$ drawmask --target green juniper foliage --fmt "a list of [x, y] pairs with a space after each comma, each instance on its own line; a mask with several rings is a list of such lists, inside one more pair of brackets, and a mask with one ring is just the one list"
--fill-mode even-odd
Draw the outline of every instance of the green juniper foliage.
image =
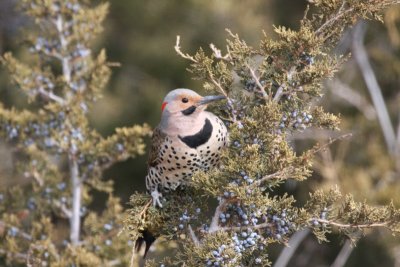
[[[31, 55], [29, 64], [20, 61], [8, 53], [2, 56], [1, 61], [4, 69], [8, 71], [12, 84], [26, 95], [29, 103], [26, 109], [0, 107], [0, 138], [10, 143], [21, 161], [17, 167], [29, 183], [24, 187], [0, 188], [0, 261], [12, 266], [19, 264], [34, 266], [109, 266], [113, 265], [126, 266], [129, 259], [130, 248], [126, 234], [118, 235], [122, 226], [122, 208], [117, 197], [113, 197], [113, 182], [101, 180], [103, 171], [115, 163], [144, 153], [143, 138], [151, 132], [146, 125], [115, 129], [115, 134], [105, 138], [89, 126], [87, 114], [92, 102], [99, 98], [110, 76], [110, 71], [104, 51], [94, 52], [90, 47], [93, 40], [102, 30], [101, 24], [107, 12], [108, 4], [101, 4], [92, 8], [87, 1], [70, 0], [66, 1], [52, 0], [24, 0], [19, 3], [21, 8], [34, 23], [27, 36]], [[108, 194], [107, 207], [100, 215], [87, 207], [92, 202], [92, 193], [97, 190]]]
[[258, 48], [250, 47], [237, 35], [230, 32], [225, 53], [212, 45], [210, 54], [201, 49], [193, 56], [182, 52], [178, 36], [175, 48], [178, 54], [191, 63], [189, 70], [195, 78], [204, 81], [204, 89], [227, 96], [227, 104], [215, 110], [226, 122], [230, 131], [230, 147], [223, 152], [221, 167], [208, 172], [197, 172], [192, 179], [191, 187], [167, 195], [165, 207], [159, 209], [150, 206], [150, 195], [135, 193], [131, 198], [132, 207], [125, 222], [125, 227], [134, 241], [141, 236], [141, 231], [147, 229], [155, 235], [177, 241], [180, 245], [174, 257], [164, 259], [162, 263], [148, 261], [147, 266], [269, 266], [268, 253], [269, 245], [273, 243], [286, 243], [294, 232], [304, 229], [311, 229], [319, 241], [326, 241], [326, 234], [334, 230], [346, 235], [354, 241], [362, 235], [365, 229], [384, 226], [394, 234], [400, 231], [400, 211], [390, 203], [385, 206], [376, 207], [354, 201], [351, 195], [343, 196], [337, 188], [327, 191], [319, 190], [311, 194], [305, 205], [299, 207], [294, 198], [288, 195], [276, 196], [273, 192], [288, 179], [300, 181], [310, 176], [313, 155], [325, 147], [318, 145], [302, 153], [296, 153], [287, 140], [290, 135], [311, 127], [338, 130], [339, 118], [325, 111], [314, 103], [321, 98], [322, 81], [335, 75], [347, 58], [332, 55], [332, 50], [337, 44], [344, 30], [353, 25], [359, 18], [381, 20], [380, 11], [399, 1], [393, 0], [346, 1], [342, 0], [312, 0], [297, 31], [276, 26], [276, 39], [265, 35]]

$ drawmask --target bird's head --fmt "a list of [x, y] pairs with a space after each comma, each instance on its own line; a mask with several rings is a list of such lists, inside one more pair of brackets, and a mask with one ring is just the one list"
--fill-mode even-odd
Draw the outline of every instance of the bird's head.
[[215, 101], [220, 100], [226, 98], [223, 96], [201, 96], [195, 92], [191, 90], [187, 89], [176, 89], [171, 91], [166, 95], [164, 99], [161, 107], [163, 115], [188, 116], [194, 116], [204, 110], [209, 103]]

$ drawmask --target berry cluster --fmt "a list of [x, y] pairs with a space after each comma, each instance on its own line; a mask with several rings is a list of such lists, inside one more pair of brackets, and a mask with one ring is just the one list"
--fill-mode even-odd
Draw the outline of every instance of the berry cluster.
[[9, 228], [7, 232], [7, 236], [8, 235], [12, 237], [16, 237], [18, 235], [19, 231], [19, 229], [13, 226]]
[[241, 170], [240, 175], [247, 184], [251, 184], [255, 181], [247, 175], [246, 172], [242, 171]]
[[212, 257], [206, 260], [206, 266], [224, 266], [227, 261], [229, 261], [229, 263], [233, 263], [233, 260], [235, 259], [230, 259], [229, 255], [224, 253], [225, 249], [226, 249], [226, 245], [223, 244], [215, 250], [212, 251]]
[[[324, 223], [321, 224], [318, 220], [318, 219], [315, 218], [311, 220], [311, 224], [315, 227], [322, 227], [322, 228], [326, 227], [326, 224]], [[328, 215], [328, 209], [325, 207], [321, 212], [319, 218], [323, 220], [326, 220]]]
[[53, 51], [54, 49], [59, 50], [61, 49], [59, 42], [55, 41], [56, 40], [49, 41], [44, 38], [40, 37], [37, 37], [35, 44], [28, 50], [32, 53], [43, 52], [41, 53], [49, 54], [53, 53]]
[[287, 114], [283, 115], [281, 122], [279, 126], [280, 131], [284, 131], [283, 130], [288, 128], [289, 129], [296, 130], [298, 129], [303, 130], [307, 128], [310, 124], [312, 121], [312, 115], [307, 113], [308, 112], [300, 112], [299, 110], [295, 110]]
[[181, 217], [179, 219], [181, 223], [178, 226], [178, 228], [182, 230], [183, 229], [185, 228], [185, 224], [189, 223], [189, 222], [191, 218], [191, 216], [189, 216], [187, 211], [185, 211]]
[[8, 125], [5, 126], [5, 130], [7, 134], [7, 136], [9, 140], [12, 140], [18, 137], [19, 133], [19, 127], [20, 129], [19, 125], [14, 126], [6, 124]]
[[300, 56], [300, 63], [297, 69], [299, 71], [303, 69], [305, 67], [314, 64], [315, 59], [314, 58], [314, 57], [307, 53], [303, 52], [302, 52]]
[[[195, 214], [191, 215], [190, 215], [188, 211], [186, 209], [185, 211], [179, 219], [180, 222], [178, 226], [178, 229], [181, 230], [185, 229], [185, 228], [189, 223], [192, 220], [194, 220], [198, 218], [198, 214], [200, 214], [201, 210], [200, 208], [196, 208], [195, 210]], [[208, 230], [206, 225], [205, 224], [203, 228]]]
[[[244, 89], [249, 92], [256, 92], [258, 90], [258, 86], [256, 81], [252, 78], [246, 78], [248, 79], [244, 79]], [[260, 80], [259, 82], [261, 86], [265, 87], [266, 83], [266, 81], [264, 80]]]
[[246, 249], [252, 248], [254, 249], [257, 244], [263, 239], [262, 236], [250, 228], [248, 228], [248, 229], [238, 233], [234, 233], [233, 237], [232, 238], [235, 252], [241, 255], [241, 253], [245, 252]]
[[263, 216], [263, 218], [266, 222], [270, 223], [270, 227], [267, 228], [266, 231], [267, 236], [275, 238], [279, 240], [281, 240], [284, 236], [288, 236], [291, 232], [295, 231], [296, 227], [296, 226], [288, 216], [285, 210], [284, 209], [281, 213], [269, 214], [267, 216]]
[[[251, 228], [248, 228], [234, 233], [229, 243], [220, 245], [218, 248], [211, 251], [211, 256], [205, 260], [206, 266], [225, 266], [228, 264], [237, 264], [240, 259], [244, 253], [251, 251], [257, 250], [263, 250], [264, 248], [263, 242], [264, 240], [262, 236]], [[261, 263], [261, 258], [256, 261], [257, 264]], [[235, 256], [232, 258], [232, 250]]]

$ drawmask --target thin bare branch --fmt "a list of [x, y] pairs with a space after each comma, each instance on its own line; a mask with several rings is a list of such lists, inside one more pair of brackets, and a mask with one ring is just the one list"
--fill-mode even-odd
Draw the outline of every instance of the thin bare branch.
[[11, 252], [3, 249], [0, 249], [0, 255], [6, 255], [11, 258], [13, 258], [17, 260], [23, 262], [21, 261], [26, 261], [27, 257], [28, 257], [27, 254], [15, 252]]
[[323, 150], [328, 147], [335, 142], [341, 140], [348, 138], [350, 138], [352, 135], [352, 133], [347, 133], [335, 138], [329, 139], [330, 140], [326, 143], [322, 145], [316, 147], [312, 149], [312, 152], [315, 154]]
[[[281, 84], [277, 90], [273, 99], [273, 101], [278, 102], [284, 94], [283, 89], [287, 86], [284, 82], [283, 84]], [[290, 83], [291, 80], [296, 71], [296, 69], [295, 67], [291, 67], [290, 71], [287, 74], [287, 81]]]
[[266, 92], [265, 90], [265, 86], [262, 85], [259, 78], [257, 76], [254, 70], [247, 64], [246, 65], [246, 66], [249, 70], [252, 77], [256, 84], [259, 89], [259, 90], [264, 98], [269, 98], [269, 96]]
[[344, 267], [350, 255], [354, 248], [351, 244], [351, 242], [348, 238], [346, 241], [335, 260], [331, 266], [332, 267]]
[[184, 58], [191, 61], [195, 63], [197, 63], [197, 62], [193, 57], [186, 53], [186, 54], [181, 51], [180, 42], [180, 37], [178, 34], [176, 38], [176, 43], [174, 47], [176, 52], [183, 58]]
[[290, 175], [290, 172], [295, 168], [291, 167], [289, 167], [287, 168], [282, 170], [274, 173], [272, 174], [266, 175], [260, 179], [257, 180], [252, 184], [248, 186], [249, 188], [253, 187], [257, 187], [263, 183], [264, 182], [273, 179], [281, 179], [286, 177]]
[[398, 168], [400, 172], [400, 113], [399, 111], [398, 117], [397, 134], [396, 140], [397, 138], [396, 145], [396, 151], [397, 163], [399, 164]]
[[307, 236], [308, 235], [310, 231], [309, 229], [304, 229], [306, 230], [299, 231], [294, 234], [293, 235], [290, 239], [288, 245], [281, 252], [273, 267], [286, 267], [298, 247]]
[[346, 6], [346, 1], [343, 1], [343, 2], [337, 13], [318, 28], [315, 32], [316, 35], [320, 35], [326, 28], [332, 25], [344, 16], [353, 11], [355, 9], [352, 7], [347, 8], [349, 9], [344, 10], [345, 4]]
[[226, 231], [238, 231], [244, 229], [261, 229], [269, 227], [273, 226], [272, 225], [271, 223], [266, 222], [264, 223], [263, 223], [255, 225], [237, 226], [229, 226], [221, 227], [217, 230]]
[[136, 264], [136, 259], [137, 255], [135, 246], [132, 247], [130, 262], [129, 267], [134, 267], [136, 266], [135, 262]]
[[[64, 32], [64, 21], [62, 15], [63, 14], [59, 14], [54, 22], [55, 25], [58, 33], [61, 49], [61, 53], [65, 53], [66, 50], [67, 52], [68, 45], [68, 41], [66, 37], [65, 39]], [[69, 57], [63, 54], [61, 59], [63, 74], [65, 81], [68, 85], [71, 81], [71, 69], [69, 59]]]
[[227, 202], [224, 198], [223, 200], [221, 200], [214, 213], [208, 232], [211, 233], [215, 232], [221, 229], [219, 226], [218, 221], [219, 223], [219, 217], [225, 206], [226, 204], [227, 206]]
[[381, 88], [380, 88], [373, 70], [368, 59], [368, 56], [363, 44], [366, 28], [365, 23], [361, 22], [354, 27], [353, 36], [353, 42], [352, 51], [360, 70], [370, 94], [374, 105], [389, 152], [393, 155], [395, 153], [396, 143], [395, 131], [394, 131], [386, 105], [383, 98]]
[[316, 128], [308, 128], [304, 130], [304, 131], [291, 133], [288, 137], [287, 139], [290, 141], [295, 140], [305, 140], [309, 139], [318, 140], [328, 140], [335, 139], [340, 137], [344, 134], [350, 134], [348, 131], [347, 133], [342, 130], [340, 132], [338, 131], [329, 130]]
[[278, 102], [282, 96], [283, 94], [283, 87], [281, 84], [277, 90], [277, 91], [273, 99], [273, 101]]
[[355, 107], [362, 112], [365, 117], [369, 120], [375, 120], [377, 116], [375, 109], [372, 105], [370, 105], [367, 99], [355, 90], [349, 86], [338, 79], [334, 79], [334, 80], [327, 83], [330, 88], [332, 93], [346, 101]]
[[311, 221], [318, 221], [319, 223], [328, 225], [335, 226], [341, 228], [352, 228], [361, 229], [365, 228], [382, 227], [387, 227], [388, 223], [386, 222], [380, 222], [365, 224], [348, 224], [332, 221], [324, 219], [314, 219]]
[[19, 236], [28, 241], [32, 241], [32, 239], [33, 239], [31, 235], [23, 231], [17, 227], [16, 227], [5, 222], [1, 220], [0, 221], [0, 227], [3, 228], [13, 228], [17, 230], [15, 234], [17, 235], [15, 236]]
[[66, 205], [57, 200], [54, 200], [53, 202], [55, 206], [59, 208], [66, 218], [70, 219], [72, 217], [72, 213], [70, 209], [68, 209]]
[[221, 50], [217, 48], [214, 44], [211, 43], [210, 45], [210, 49], [212, 50], [215, 57], [216, 58], [222, 60], [229, 61], [231, 58], [229, 51], [226, 55], [222, 56], [222, 54]]
[[[233, 102], [231, 98], [230, 99], [227, 93], [220, 83], [216, 79], [213, 74], [209, 69], [207, 72], [209, 80], [213, 83], [220, 92], [226, 97], [228, 106], [232, 111], [232, 119], [235, 123], [236, 121], [236, 116], [234, 111]], [[175, 51], [183, 58], [184, 58], [194, 63], [199, 63], [193, 57], [188, 54], [186, 54], [181, 51], [180, 42], [180, 36], [178, 35], [176, 39]]]
[[80, 228], [80, 223], [81, 219], [80, 216], [82, 192], [82, 184], [79, 177], [79, 169], [77, 161], [75, 155], [71, 154], [69, 157], [69, 163], [70, 175], [72, 187], [72, 214], [70, 217], [70, 239], [72, 244], [75, 245], [79, 244]]
[[39, 173], [35, 170], [31, 171], [33, 172], [24, 172], [24, 177], [27, 178], [33, 178], [33, 179], [41, 188], [44, 184], [44, 181], [41, 177]]
[[58, 96], [52, 92], [47, 91], [43, 88], [39, 88], [37, 92], [42, 96], [45, 98], [52, 100], [60, 104], [61, 105], [65, 105], [65, 101], [62, 97]]
[[200, 242], [198, 238], [192, 228], [191, 225], [188, 225], [188, 228], [190, 236], [193, 242], [196, 246], [199, 246], [200, 244]]

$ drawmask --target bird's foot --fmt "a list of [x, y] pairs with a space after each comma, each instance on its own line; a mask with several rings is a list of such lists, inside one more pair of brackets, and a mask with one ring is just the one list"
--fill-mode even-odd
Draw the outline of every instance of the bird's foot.
[[153, 191], [152, 190], [151, 194], [153, 201], [153, 206], [155, 207], [159, 206], [161, 209], [162, 207], [161, 201], [162, 195], [157, 189]]

